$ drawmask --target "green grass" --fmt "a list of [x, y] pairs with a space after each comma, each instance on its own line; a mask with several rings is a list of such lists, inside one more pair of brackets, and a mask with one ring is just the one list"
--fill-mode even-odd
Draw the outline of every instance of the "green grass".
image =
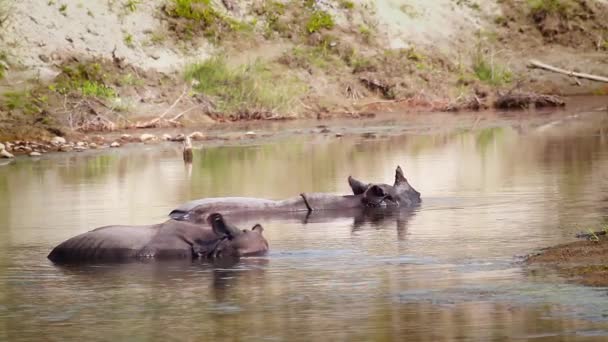
[[83, 81], [74, 83], [72, 84], [73, 88], [78, 89], [83, 96], [93, 96], [103, 98], [112, 98], [116, 97], [116, 92], [111, 88], [103, 84], [94, 81], [84, 80]]
[[349, 9], [349, 10], [354, 8], [355, 6], [353, 2], [348, 0], [339, 0], [338, 3], [340, 8], [345, 9]]
[[308, 33], [312, 33], [317, 32], [323, 29], [329, 29], [333, 28], [335, 24], [332, 16], [328, 13], [324, 11], [314, 11], [310, 17], [306, 25], [306, 29]]
[[528, 5], [530, 9], [532, 15], [539, 13], [545, 13], [550, 14], [554, 13], [562, 15], [566, 15], [572, 10], [574, 5], [572, 0], [527, 0]]
[[166, 14], [174, 18], [181, 18], [190, 21], [188, 24], [182, 26], [181, 31], [182, 36], [188, 39], [192, 39], [200, 31], [202, 35], [218, 43], [224, 34], [229, 32], [250, 31], [250, 25], [225, 16], [216, 10], [213, 6], [210, 0], [171, 0], [172, 6], [168, 6], [165, 10]]
[[115, 98], [117, 95], [113, 88], [106, 85], [106, 81], [107, 77], [100, 63], [80, 63], [75, 66], [67, 66], [62, 68], [62, 73], [53, 84], [49, 85], [49, 89], [63, 95], [73, 92], [77, 92], [84, 96], [92, 96], [107, 99]]
[[134, 46], [134, 42], [132, 34], [128, 33], [126, 35], [125, 33], [123, 40], [126, 46], [133, 48]]
[[0, 80], [4, 78], [7, 70], [8, 70], [8, 58], [6, 52], [2, 52], [4, 51], [0, 52]]
[[67, 16], [67, 4], [62, 4], [61, 6], [60, 4], [59, 11], [62, 15]]
[[261, 111], [275, 112], [276, 113], [290, 111], [297, 107], [295, 100], [304, 93], [305, 89], [304, 85], [296, 79], [277, 72], [267, 64], [258, 60], [252, 63], [233, 68], [229, 67], [222, 56], [217, 56], [202, 62], [188, 66], [185, 72], [186, 80], [195, 81], [195, 90], [213, 98], [220, 111], [227, 113], [241, 113]]
[[135, 76], [131, 73], [126, 73], [128, 74], [121, 75], [117, 80], [119, 85], [122, 86], [140, 86], [144, 85], [144, 81], [141, 79]]
[[513, 75], [511, 71], [507, 68], [501, 65], [494, 63], [489, 62], [485, 56], [479, 55], [474, 58], [472, 67], [474, 73], [479, 80], [485, 83], [495, 86], [499, 86], [510, 83], [513, 79]]
[[125, 9], [131, 12], [135, 12], [137, 10], [137, 6], [139, 5], [141, 1], [139, 0], [128, 0], [123, 5]]
[[32, 95], [30, 91], [11, 91], [3, 94], [4, 104], [8, 110], [13, 111], [19, 111], [23, 113], [28, 115], [35, 114], [41, 112], [41, 109], [38, 102], [41, 102]]

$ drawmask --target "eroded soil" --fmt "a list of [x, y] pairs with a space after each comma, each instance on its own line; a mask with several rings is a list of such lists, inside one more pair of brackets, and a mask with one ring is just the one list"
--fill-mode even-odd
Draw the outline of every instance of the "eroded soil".
[[596, 239], [588, 241], [577, 241], [550, 247], [543, 250], [538, 254], [529, 256], [525, 262], [530, 265], [536, 265], [547, 266], [555, 269], [573, 282], [591, 286], [608, 286], [608, 238], [601, 236]]

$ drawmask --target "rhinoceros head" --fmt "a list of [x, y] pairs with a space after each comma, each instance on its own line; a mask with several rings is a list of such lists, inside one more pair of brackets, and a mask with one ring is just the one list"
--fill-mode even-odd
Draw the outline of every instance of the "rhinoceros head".
[[395, 173], [395, 181], [393, 185], [378, 183], [364, 183], [349, 176], [348, 181], [354, 195], [361, 195], [363, 204], [370, 207], [394, 207], [403, 206], [405, 207], [420, 203], [420, 193], [413, 188], [406, 179], [400, 166], [397, 166]]
[[262, 233], [264, 228], [259, 224], [254, 225], [251, 230], [241, 230], [225, 221], [221, 214], [217, 213], [211, 213], [207, 219], [215, 234], [219, 236], [222, 240], [213, 250], [208, 256], [215, 258], [221, 257], [238, 256], [243, 256], [264, 255], [268, 250], [268, 243]]

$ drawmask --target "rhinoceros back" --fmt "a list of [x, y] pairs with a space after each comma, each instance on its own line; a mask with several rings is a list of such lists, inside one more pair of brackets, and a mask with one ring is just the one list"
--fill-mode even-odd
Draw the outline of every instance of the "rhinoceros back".
[[108, 226], [95, 229], [69, 239], [54, 248], [48, 256], [51, 261], [57, 263], [95, 261], [116, 261], [125, 260], [134, 257], [157, 233], [159, 227], [153, 226]]

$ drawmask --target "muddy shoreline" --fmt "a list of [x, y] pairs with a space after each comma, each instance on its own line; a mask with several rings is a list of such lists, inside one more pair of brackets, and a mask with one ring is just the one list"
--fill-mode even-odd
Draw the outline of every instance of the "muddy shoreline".
[[539, 127], [565, 124], [567, 121], [579, 119], [585, 113], [605, 113], [608, 98], [601, 96], [580, 96], [569, 98], [569, 105], [564, 109], [463, 112], [454, 113], [440, 112], [404, 112], [389, 108], [355, 118], [341, 115], [332, 116], [321, 119], [273, 120], [246, 121], [211, 123], [189, 127], [178, 127], [139, 129], [135, 128], [105, 132], [95, 132], [89, 133], [71, 132], [63, 136], [56, 136], [49, 139], [0, 141], [11, 155], [39, 157], [48, 153], [61, 152], [68, 153], [118, 148], [130, 145], [147, 145], [165, 143], [181, 143], [185, 136], [190, 136], [194, 143], [194, 147], [207, 146], [255, 144], [299, 136], [314, 135], [339, 138], [352, 136], [364, 139], [372, 139], [395, 135], [412, 134], [449, 133], [454, 131], [484, 129], [489, 127], [510, 126], [525, 130]]
[[589, 286], [602, 287], [608, 286], [608, 240], [604, 235], [596, 239], [584, 241], [576, 241], [549, 247], [544, 249], [537, 253], [526, 257], [525, 264], [534, 267], [549, 268], [555, 270], [569, 281], [575, 283]]

